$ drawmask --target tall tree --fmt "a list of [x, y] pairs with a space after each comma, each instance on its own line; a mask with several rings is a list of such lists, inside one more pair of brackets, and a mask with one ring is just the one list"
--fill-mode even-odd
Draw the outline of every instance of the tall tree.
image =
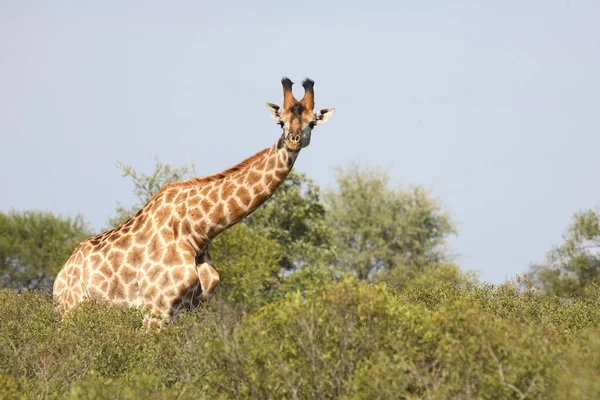
[[404, 190], [389, 187], [389, 175], [380, 170], [366, 168], [354, 163], [343, 169], [337, 169], [337, 189], [326, 194], [325, 199], [328, 206], [328, 223], [335, 232], [334, 239], [338, 255], [337, 263], [343, 270], [355, 272], [360, 279], [372, 279], [376, 273], [397, 269], [397, 273], [411, 274], [415, 270], [444, 261], [447, 257], [446, 245], [448, 236], [456, 233], [455, 227], [447, 214], [436, 200], [430, 197], [429, 193], [419, 186], [414, 186]]
[[7, 213], [0, 213], [0, 286], [19, 289], [27, 288], [32, 289], [50, 289], [55, 275], [72, 253], [74, 249], [81, 240], [92, 235], [91, 230], [80, 215], [73, 218], [64, 218], [48, 212], [34, 211], [26, 211], [22, 212], [11, 211]]
[[320, 187], [304, 174], [292, 171], [271, 199], [244, 221], [249, 227], [275, 241], [279, 244], [283, 255], [281, 265], [284, 269], [289, 270], [307, 265], [319, 265], [331, 263], [335, 256], [333, 249], [333, 233], [325, 219], [326, 210], [320, 199]]
[[546, 263], [532, 265], [529, 276], [534, 283], [547, 294], [569, 297], [576, 297], [585, 296], [587, 286], [593, 283], [600, 284], [600, 205], [595, 209], [590, 209], [575, 213], [569, 226], [563, 236], [563, 243], [550, 250], [547, 255]]

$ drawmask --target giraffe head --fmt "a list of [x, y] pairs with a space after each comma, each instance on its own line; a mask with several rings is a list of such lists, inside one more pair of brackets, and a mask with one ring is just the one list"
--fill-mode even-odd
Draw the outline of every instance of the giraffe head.
[[282, 80], [283, 92], [284, 96], [283, 103], [283, 108], [278, 105], [271, 103], [267, 103], [267, 109], [274, 120], [282, 127], [283, 131], [281, 138], [278, 145], [280, 148], [284, 146], [291, 151], [297, 151], [309, 145], [313, 128], [328, 121], [335, 112], [335, 108], [323, 108], [314, 113], [314, 81], [308, 78], [305, 79], [302, 84], [305, 90], [303, 98], [299, 101], [295, 99], [292, 90], [293, 81], [285, 77]]

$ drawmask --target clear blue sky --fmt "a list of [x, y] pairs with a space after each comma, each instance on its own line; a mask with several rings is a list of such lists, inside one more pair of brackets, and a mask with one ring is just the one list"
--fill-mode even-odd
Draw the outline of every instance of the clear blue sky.
[[65, 215], [83, 214], [96, 229], [102, 227], [118, 201], [128, 205], [134, 202], [131, 183], [120, 176], [115, 164], [118, 160], [150, 173], [156, 156], [166, 163], [181, 165], [194, 161], [199, 175], [213, 174], [274, 143], [280, 132], [265, 110], [265, 101], [281, 103], [280, 77], [286, 75], [298, 82], [307, 75], [316, 81], [316, 107], [336, 107], [337, 113], [328, 124], [315, 131], [311, 146], [303, 151], [295, 165], [325, 188], [334, 185], [333, 167], [346, 165], [353, 158], [389, 169], [393, 184], [421, 184], [429, 187], [459, 222], [460, 235], [451, 243], [464, 269], [478, 269], [484, 281], [497, 282], [527, 270], [530, 263], [543, 260], [545, 251], [559, 242], [573, 212], [600, 204], [600, 0], [409, 1], [272, 2], [134, 1], [1, 1], [0, 6], [0, 167], [2, 178], [0, 210], [44, 209]]

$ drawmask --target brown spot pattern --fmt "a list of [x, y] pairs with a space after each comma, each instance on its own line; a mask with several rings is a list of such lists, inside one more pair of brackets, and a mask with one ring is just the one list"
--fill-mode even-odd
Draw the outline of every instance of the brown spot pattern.
[[187, 198], [188, 197], [188, 193], [184, 191], [184, 192], [179, 193], [175, 199], [175, 203], [180, 203], [184, 202]]
[[180, 267], [173, 269], [171, 272], [173, 281], [176, 282], [177, 282], [182, 281], [185, 275], [184, 267]]
[[150, 231], [147, 229], [145, 229], [140, 231], [136, 234], [134, 238], [136, 244], [145, 245], [148, 241], [150, 237]]
[[192, 230], [190, 222], [186, 219], [181, 224], [181, 230], [183, 235], [187, 235], [191, 234], [191, 230]]
[[246, 176], [245, 181], [247, 183], [252, 184], [258, 181], [262, 178], [262, 175], [256, 172], [252, 171]]
[[175, 244], [170, 244], [167, 249], [167, 251], [163, 260], [163, 264], [167, 266], [172, 266], [181, 264], [182, 262], [181, 258], [177, 250], [177, 248]]
[[105, 278], [101, 275], [97, 273], [95, 275], [94, 273], [92, 280], [92, 284], [93, 286], [97, 286], [101, 284], [101, 283], [105, 281]]
[[166, 206], [164, 206], [160, 209], [159, 209], [155, 215], [155, 219], [156, 225], [157, 227], [161, 227], [165, 224], [171, 213], [171, 209]]
[[124, 292], [124, 287], [121, 283], [117, 277], [113, 278], [109, 286], [108, 291], [108, 297], [112, 299], [124, 297], [125, 291]]
[[224, 207], [222, 203], [219, 203], [214, 209], [209, 218], [214, 222], [216, 222], [220, 223], [224, 218]]
[[127, 254], [127, 261], [130, 265], [135, 267], [141, 265], [144, 259], [144, 248], [140, 246], [135, 246], [131, 248]]
[[[178, 220], [174, 218], [173, 216], [169, 222], [169, 226], [171, 227], [171, 232], [173, 239], [173, 240], [177, 241], [180, 233], [179, 224]], [[169, 236], [163, 236], [164, 241], [170, 241], [166, 238]]]
[[184, 218], [187, 212], [187, 208], [186, 204], [180, 204], [175, 208], [175, 212], [177, 213], [179, 218]]
[[125, 265], [120, 274], [125, 284], [128, 284], [134, 280], [136, 276], [136, 271], [126, 266]]
[[150, 241], [148, 248], [148, 254], [149, 256], [152, 261], [158, 261], [160, 258], [162, 250], [162, 245], [159, 238], [158, 234], [155, 234]]
[[147, 276], [150, 282], [154, 282], [162, 271], [162, 269], [159, 265], [155, 264], [150, 269], [147, 274]]
[[238, 201], [233, 197], [231, 198], [230, 198], [227, 205], [228, 205], [228, 209], [230, 214], [230, 218], [233, 220], [236, 220], [244, 216], [245, 210], [242, 209], [238, 203]]
[[237, 196], [240, 200], [244, 206], [248, 206], [250, 204], [251, 198], [250, 192], [244, 187], [239, 187], [237, 191]]
[[109, 266], [107, 262], [103, 263], [100, 269], [98, 270], [107, 278], [111, 278], [113, 273], [113, 272]]
[[130, 247], [131, 243], [131, 236], [127, 235], [126, 236], [122, 236], [122, 237], [115, 241], [114, 245], [115, 247], [120, 249], [125, 250]]
[[232, 182], [228, 181], [223, 184], [221, 192], [222, 196], [220, 197], [225, 200], [229, 198], [233, 193], [235, 189], [235, 185]]
[[118, 271], [122, 263], [124, 255], [125, 254], [119, 251], [112, 251], [108, 258], [108, 262], [109, 262], [113, 271]]
[[177, 191], [173, 189], [166, 191], [165, 194], [164, 199], [165, 203], [169, 203], [173, 202], [174, 199], [177, 194]]
[[205, 213], [204, 213], [198, 209], [194, 209], [188, 212], [188, 214], [189, 218], [193, 221], [195, 221], [199, 220], [203, 218]]
[[132, 227], [133, 230], [135, 231], [139, 231], [143, 225], [146, 220], [146, 216], [144, 215], [142, 215], [138, 217], [135, 217], [135, 221]]
[[203, 214], [208, 214], [210, 211], [212, 207], [212, 205], [208, 200], [204, 199], [203, 199], [200, 205], [201, 205], [202, 211], [205, 213]]
[[212, 189], [212, 185], [208, 185], [204, 187], [200, 190], [200, 195], [204, 197], [208, 195], [208, 194]]
[[219, 192], [218, 188], [215, 188], [209, 193], [207, 197], [214, 203], [217, 203], [219, 199], [219, 195], [218, 192]]

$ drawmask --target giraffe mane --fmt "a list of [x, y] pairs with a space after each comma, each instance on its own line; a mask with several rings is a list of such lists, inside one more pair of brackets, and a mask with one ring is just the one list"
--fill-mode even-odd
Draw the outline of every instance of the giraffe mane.
[[272, 148], [267, 148], [233, 166], [218, 173], [211, 175], [203, 177], [195, 177], [183, 182], [179, 182], [171, 184], [179, 187], [184, 186], [194, 186], [209, 183], [226, 178], [227, 177], [246, 168], [259, 158], [266, 154]]

